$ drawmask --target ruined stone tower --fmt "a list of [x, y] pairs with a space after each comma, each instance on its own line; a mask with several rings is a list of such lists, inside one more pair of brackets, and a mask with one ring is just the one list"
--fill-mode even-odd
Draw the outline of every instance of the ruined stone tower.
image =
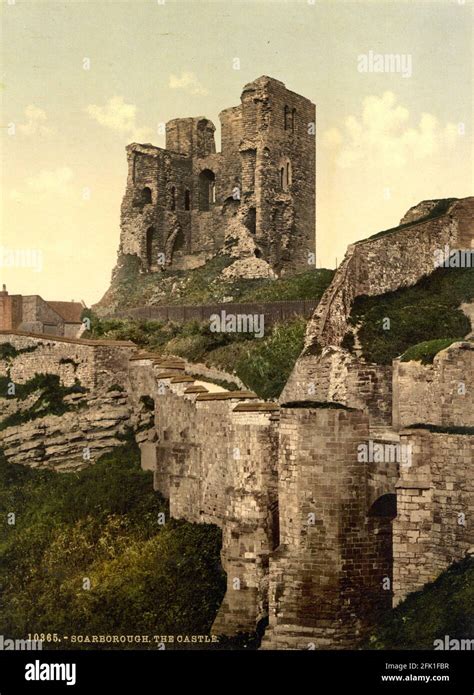
[[166, 150], [147, 144], [131, 144], [127, 147], [128, 167], [127, 186], [121, 209], [121, 240], [119, 253], [139, 256], [143, 271], [157, 271], [162, 264], [178, 269], [191, 268], [203, 263], [228, 244], [228, 228], [235, 219], [246, 229], [252, 240], [252, 253], [267, 262], [275, 273], [295, 272], [308, 267], [308, 254], [315, 251], [315, 105], [305, 98], [289, 90], [278, 80], [263, 76], [243, 87], [240, 105], [223, 110], [220, 114], [222, 133], [222, 152], [216, 152], [213, 122], [203, 117], [173, 119], [166, 124]]

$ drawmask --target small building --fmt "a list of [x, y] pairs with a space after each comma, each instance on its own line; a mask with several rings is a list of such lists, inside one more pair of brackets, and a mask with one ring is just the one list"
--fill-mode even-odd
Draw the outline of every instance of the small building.
[[38, 295], [10, 295], [4, 284], [0, 293], [0, 330], [14, 330], [40, 334], [47, 334], [75, 338], [79, 337], [84, 329], [81, 316], [85, 306], [82, 302], [47, 301]]

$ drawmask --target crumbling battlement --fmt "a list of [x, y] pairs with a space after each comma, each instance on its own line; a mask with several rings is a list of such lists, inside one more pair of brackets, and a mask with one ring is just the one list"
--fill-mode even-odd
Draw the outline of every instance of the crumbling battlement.
[[297, 361], [291, 375], [280, 396], [280, 402], [300, 400], [313, 400], [321, 402], [336, 402], [349, 407], [364, 410], [368, 415], [371, 429], [390, 427], [392, 420], [392, 366], [371, 364], [341, 348], [336, 346], [328, 346], [323, 348], [320, 355], [302, 355]]
[[398, 359], [393, 362], [393, 429], [397, 430], [417, 424], [427, 424], [445, 427], [453, 426], [462, 427], [474, 427], [474, 391], [473, 387], [474, 365], [474, 342], [459, 342], [438, 353], [435, 357], [432, 365], [424, 365], [417, 361], [402, 362]]
[[[461, 375], [472, 375], [472, 344], [460, 342], [438, 354], [432, 367], [412, 363], [394, 364], [394, 403], [404, 427], [417, 411], [424, 417], [425, 400], [430, 399], [434, 422], [415, 429], [392, 430], [383, 406], [376, 406], [377, 389], [364, 391], [358, 378], [364, 366], [341, 359], [340, 348], [333, 348], [338, 367], [333, 366], [334, 396], [360, 400], [356, 408], [326, 399], [278, 404], [260, 401], [251, 391], [229, 391], [197, 380], [187, 372], [193, 367], [180, 359], [139, 352], [130, 356], [130, 345], [11, 335], [3, 337], [19, 349], [37, 345], [37, 349], [11, 357], [18, 374], [23, 360], [29, 374], [31, 355], [46, 356], [53, 373], [61, 372], [66, 356], [84, 360], [82, 375], [94, 385], [87, 410], [44, 418], [2, 431], [2, 445], [9, 460], [34, 466], [51, 466], [57, 470], [86, 465], [81, 458], [84, 447], [92, 447], [94, 457], [118, 444], [121, 431], [131, 426], [141, 450], [142, 468], [153, 471], [155, 488], [169, 499], [171, 516], [191, 521], [217, 524], [222, 530], [222, 563], [227, 575], [227, 591], [212, 628], [218, 634], [251, 633], [266, 615], [270, 621], [262, 645], [265, 649], [352, 648], [391, 603], [432, 580], [453, 561], [461, 559], [474, 542], [470, 519], [474, 513], [471, 474], [474, 445], [471, 421], [452, 393]], [[127, 392], [103, 390], [114, 378], [116, 364]], [[102, 371], [104, 361], [91, 359], [104, 349], [109, 364], [108, 381]], [[383, 457], [367, 456], [375, 441], [382, 445]], [[397, 458], [397, 446], [404, 446], [411, 458]], [[466, 378], [466, 404], [472, 401], [470, 378]], [[125, 354], [127, 358], [125, 377], [122, 370]]]
[[308, 254], [315, 251], [315, 106], [307, 99], [287, 89], [282, 82], [263, 76], [243, 88], [240, 105], [221, 111], [222, 151], [216, 152], [213, 123], [204, 117], [174, 119], [166, 124], [166, 149], [134, 143], [127, 147], [128, 171], [127, 185], [121, 208], [121, 235], [119, 253], [139, 256], [143, 272], [156, 271], [165, 265], [185, 269], [203, 262], [224, 248], [228, 231], [236, 222], [245, 229], [251, 243], [239, 252], [266, 261], [270, 272], [294, 272], [308, 267]]
[[105, 385], [119, 382], [125, 377], [129, 358], [136, 349], [133, 343], [126, 341], [101, 341], [30, 334], [21, 332], [0, 331], [0, 346], [9, 344], [17, 351], [17, 355], [0, 361], [0, 376], [9, 376], [13, 383], [24, 383], [37, 374], [57, 374], [65, 386], [72, 386], [77, 378], [86, 389], [100, 388]]
[[435, 251], [444, 250], [447, 245], [451, 249], [470, 249], [474, 244], [474, 196], [460, 200], [436, 201], [442, 211], [436, 216], [421, 219], [414, 213], [409, 218], [410, 222], [349, 246], [345, 257], [308, 324], [304, 354], [310, 353], [316, 344], [320, 346], [339, 345], [347, 329], [347, 321], [355, 298], [364, 295], [374, 296], [415, 284], [424, 276], [432, 273], [435, 268]]

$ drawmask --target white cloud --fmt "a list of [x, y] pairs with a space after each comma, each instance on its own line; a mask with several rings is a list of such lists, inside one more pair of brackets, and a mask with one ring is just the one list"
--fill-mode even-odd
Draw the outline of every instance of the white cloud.
[[51, 194], [58, 195], [65, 195], [71, 192], [70, 183], [74, 175], [73, 171], [68, 167], [60, 167], [54, 170], [42, 170], [36, 175], [25, 180], [25, 185], [19, 189], [12, 189], [10, 192], [10, 198], [16, 202], [21, 202], [22, 200], [41, 199]]
[[182, 71], [180, 75], [178, 76], [171, 74], [169, 78], [169, 87], [172, 89], [181, 89], [193, 95], [206, 95], [210, 93], [200, 82], [197, 77], [193, 72], [186, 71]]
[[410, 125], [410, 113], [408, 109], [397, 102], [397, 98], [392, 92], [388, 91], [381, 96], [368, 96], [363, 101], [360, 115], [350, 115], [345, 119], [343, 128], [331, 128], [323, 134], [323, 144], [333, 151], [337, 165], [342, 168], [348, 168], [361, 163], [371, 166], [381, 163], [386, 167], [402, 167], [413, 161], [421, 160], [448, 151], [454, 147], [459, 140], [457, 125], [450, 123], [442, 125], [434, 115], [424, 112], [416, 125]]
[[107, 101], [105, 106], [89, 105], [85, 109], [89, 116], [101, 125], [124, 135], [128, 138], [140, 142], [145, 141], [153, 136], [152, 129], [144, 127], [138, 127], [136, 122], [137, 108], [134, 104], [127, 104], [122, 96], [114, 96]]
[[25, 108], [24, 112], [26, 119], [25, 123], [18, 124], [18, 131], [24, 135], [29, 136], [39, 135], [40, 136], [53, 134], [54, 130], [50, 126], [46, 125], [47, 120], [47, 116], [45, 111], [34, 104], [30, 104]]

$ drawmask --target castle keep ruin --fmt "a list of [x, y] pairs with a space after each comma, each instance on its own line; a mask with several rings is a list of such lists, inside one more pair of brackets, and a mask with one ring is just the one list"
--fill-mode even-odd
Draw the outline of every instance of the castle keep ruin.
[[307, 268], [309, 254], [315, 252], [315, 105], [307, 99], [287, 89], [282, 82], [263, 76], [243, 87], [240, 105], [223, 110], [220, 114], [222, 150], [216, 153], [213, 122], [203, 117], [177, 118], [166, 123], [166, 149], [147, 144], [130, 144], [127, 148], [128, 170], [127, 186], [121, 209], [121, 234], [119, 254], [130, 254], [139, 257], [144, 272], [157, 271], [165, 265], [178, 269], [196, 267], [233, 242], [232, 229], [247, 237], [247, 246], [254, 257], [263, 259], [275, 273], [293, 272]]
[[[385, 365], [371, 363], [342, 346], [354, 299], [364, 293], [380, 295], [417, 282], [431, 272], [436, 249], [474, 247], [474, 198], [440, 201], [427, 211], [424, 204], [411, 209], [400, 226], [350, 247], [307, 327], [305, 346], [279, 402], [262, 402], [252, 391], [205, 388], [185, 360], [136, 351], [133, 344], [32, 335], [12, 330], [0, 331], [0, 343], [9, 343], [0, 364], [0, 375], [23, 384], [39, 370], [60, 376], [61, 383], [72, 384], [77, 377], [89, 390], [80, 396], [85, 407], [61, 416], [48, 416], [0, 429], [0, 443], [9, 461], [56, 469], [82, 467], [84, 447], [90, 451], [90, 462], [117, 445], [126, 426], [132, 427], [141, 452], [142, 468], [153, 471], [155, 489], [169, 500], [171, 517], [214, 524], [222, 528], [222, 565], [227, 575], [227, 590], [212, 627], [216, 635], [251, 632], [268, 620], [261, 648], [298, 649], [355, 647], [386, 610], [437, 576], [474, 547], [474, 480], [472, 473], [474, 445], [474, 345], [471, 332], [436, 354], [432, 364], [396, 359]], [[360, 456], [360, 447], [411, 451], [410, 460]], [[0, 405], [12, 412], [20, 405], [3, 396]], [[463, 305], [468, 316], [474, 316], [472, 300]]]

